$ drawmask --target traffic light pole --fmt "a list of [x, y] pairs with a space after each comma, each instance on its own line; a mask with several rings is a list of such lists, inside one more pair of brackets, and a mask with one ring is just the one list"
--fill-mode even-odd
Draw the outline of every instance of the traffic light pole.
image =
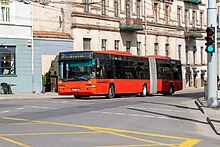
[[218, 107], [218, 99], [217, 92], [218, 94], [217, 87], [217, 15], [216, 4], [216, 0], [208, 0], [208, 5], [207, 14], [208, 18], [207, 23], [207, 27], [214, 27], [215, 40], [214, 47], [215, 51], [212, 53], [207, 53], [208, 61], [207, 69], [208, 75], [208, 80], [207, 78], [208, 84], [208, 107], [213, 107], [211, 108]]

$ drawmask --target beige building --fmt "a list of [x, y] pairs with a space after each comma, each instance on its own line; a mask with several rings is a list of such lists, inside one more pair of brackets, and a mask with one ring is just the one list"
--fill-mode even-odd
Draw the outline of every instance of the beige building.
[[49, 2], [49, 0], [44, 0], [40, 3], [33, 3], [33, 9], [34, 31], [47, 31], [69, 33], [74, 40], [73, 50], [117, 50], [130, 52], [135, 55], [140, 55], [144, 56], [149, 55], [162, 55], [181, 60], [183, 65], [183, 71], [184, 87], [198, 87], [203, 86], [203, 81], [206, 76], [206, 70], [207, 56], [205, 50], [205, 42], [204, 38], [206, 26], [206, 0], [166, 0], [162, 1], [158, 0], [61, 0], [53, 0]]

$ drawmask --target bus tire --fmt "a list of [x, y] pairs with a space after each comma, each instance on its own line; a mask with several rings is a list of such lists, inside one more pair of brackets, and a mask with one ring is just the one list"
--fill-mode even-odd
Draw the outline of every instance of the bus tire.
[[172, 95], [174, 93], [173, 86], [171, 84], [169, 90], [168, 95]]
[[77, 99], [81, 99], [83, 97], [80, 95], [74, 95], [74, 98]]
[[115, 96], [115, 89], [114, 85], [111, 84], [108, 91], [108, 95], [105, 97], [110, 98], [114, 98]]
[[142, 92], [140, 94], [141, 97], [146, 97], [147, 95], [147, 85], [145, 83], [142, 88]]

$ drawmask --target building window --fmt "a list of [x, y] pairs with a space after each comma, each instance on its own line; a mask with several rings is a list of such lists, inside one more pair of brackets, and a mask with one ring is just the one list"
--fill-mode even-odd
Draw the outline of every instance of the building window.
[[181, 45], [178, 45], [178, 59], [181, 60]]
[[193, 64], [197, 63], [196, 62], [196, 46], [194, 46], [193, 49]]
[[137, 55], [140, 56], [141, 54], [141, 42], [137, 42]]
[[165, 54], [168, 58], [169, 56], [170, 48], [169, 44], [165, 44]]
[[188, 52], [189, 50], [187, 45], [186, 47], [186, 64], [189, 64], [188, 57], [189, 56]]
[[85, 3], [84, 8], [84, 12], [89, 13], [89, 0], [84, 0], [84, 5]]
[[115, 45], [115, 50], [118, 51], [119, 51], [119, 40], [115, 40], [115, 44], [114, 47]]
[[83, 38], [83, 50], [91, 50], [91, 44], [90, 46], [91, 39], [89, 38]]
[[102, 50], [106, 50], [106, 47], [107, 39], [102, 39], [102, 47], [101, 45]]
[[106, 15], [106, 1], [104, 0], [102, 0], [102, 15]]
[[177, 15], [178, 26], [181, 26], [181, 8], [178, 8], [177, 12], [178, 10]]
[[5, 1], [1, 0], [0, 7], [1, 7], [0, 16], [0, 21], [5, 22], [10, 22], [10, 13], [9, 0], [3, 0]]
[[126, 0], [126, 18], [129, 18], [130, 16], [130, 0]]
[[158, 43], [154, 43], [154, 55], [158, 55], [159, 45]]
[[0, 75], [4, 76], [5, 75], [15, 75], [15, 47], [9, 46], [0, 46]]
[[114, 3], [114, 10], [115, 14], [114, 12], [115, 16], [116, 17], [120, 16], [118, 14], [119, 9], [118, 0], [115, 0]]
[[156, 2], [154, 2], [154, 17], [155, 23], [157, 21], [158, 17], [158, 3]]
[[196, 11], [193, 11], [192, 16], [192, 27], [195, 27], [196, 21]]
[[131, 41], [126, 41], [126, 51], [128, 52], [132, 52], [130, 51], [131, 45]]
[[140, 0], [137, 0], [137, 18], [140, 19]]
[[201, 47], [200, 51], [201, 55], [200, 53], [201, 59], [201, 64], [203, 64], [203, 47]]
[[188, 12], [189, 14], [189, 10], [185, 10], [185, 26], [187, 29], [189, 21], [188, 18], [189, 20], [188, 14], [189, 16]]
[[202, 29], [203, 26], [203, 12], [200, 12], [200, 25]]
[[167, 4], [165, 7], [165, 23], [167, 24], [169, 20], [169, 6]]

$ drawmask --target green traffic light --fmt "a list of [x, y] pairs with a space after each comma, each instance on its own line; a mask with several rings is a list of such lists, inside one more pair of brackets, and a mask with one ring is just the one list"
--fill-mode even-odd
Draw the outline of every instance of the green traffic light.
[[213, 46], [207, 46], [206, 50], [209, 54], [210, 53], [214, 52], [214, 50]]

